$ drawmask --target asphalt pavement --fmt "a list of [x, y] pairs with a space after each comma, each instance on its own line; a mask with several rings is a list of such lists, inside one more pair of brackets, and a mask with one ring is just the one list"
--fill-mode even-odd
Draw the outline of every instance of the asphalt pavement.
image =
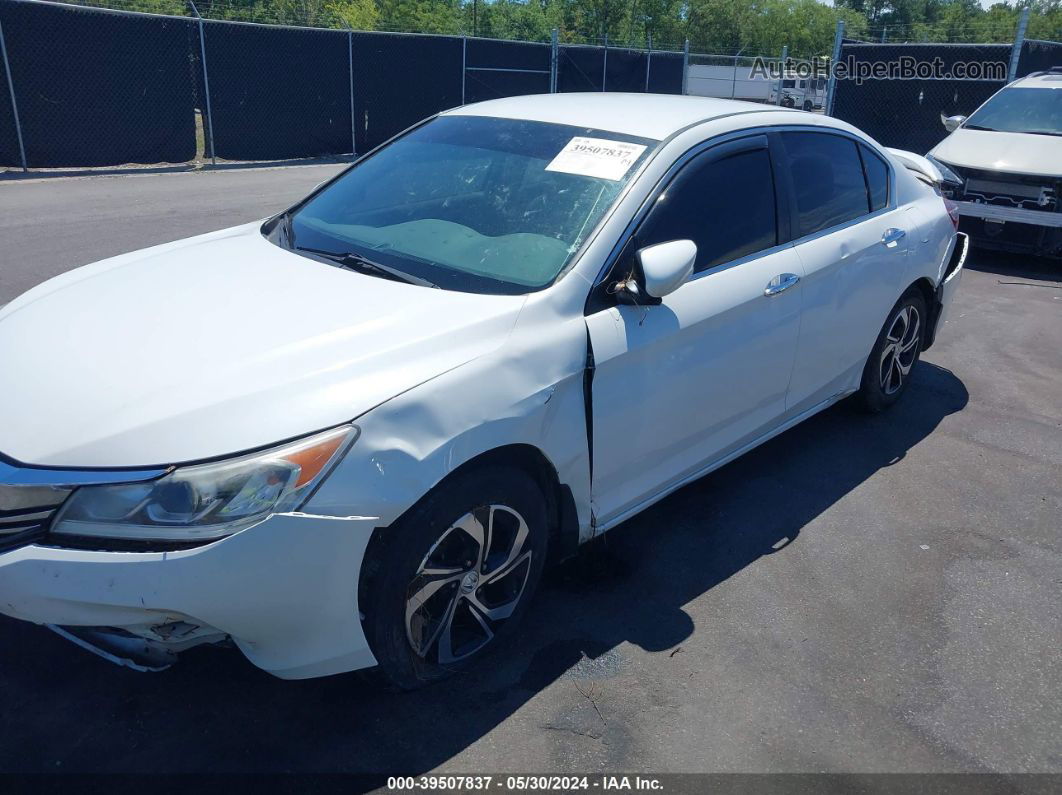
[[[0, 618], [0, 771], [43, 772], [534, 772], [1062, 772], [1062, 265], [974, 253], [938, 343], [918, 366], [911, 389], [892, 412], [869, 418], [843, 402], [654, 506], [548, 577], [521, 638], [470, 674], [410, 695], [390, 693], [364, 674], [288, 683], [258, 671], [235, 651], [201, 647], [164, 674], [141, 674], [118, 668], [33, 625]], [[286, 206], [340, 167], [300, 166], [271, 169], [0, 182], [0, 305], [50, 276], [106, 256], [266, 216]]]

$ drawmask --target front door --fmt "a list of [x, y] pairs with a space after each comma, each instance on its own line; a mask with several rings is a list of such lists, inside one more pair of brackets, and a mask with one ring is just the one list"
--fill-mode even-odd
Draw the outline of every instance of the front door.
[[629, 270], [631, 259], [639, 248], [676, 239], [692, 239], [698, 246], [697, 264], [690, 280], [656, 306], [606, 305], [588, 313], [587, 322], [596, 365], [592, 386], [593, 436], [593, 503], [598, 526], [609, 524], [765, 432], [782, 416], [797, 343], [801, 306], [800, 263], [791, 246], [779, 246], [776, 201], [767, 136], [759, 135], [721, 144], [691, 159], [669, 182], [619, 258], [610, 279]]

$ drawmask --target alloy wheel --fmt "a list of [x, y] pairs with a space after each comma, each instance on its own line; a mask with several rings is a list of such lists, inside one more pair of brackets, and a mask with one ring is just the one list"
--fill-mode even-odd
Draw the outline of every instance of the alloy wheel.
[[504, 505], [486, 505], [467, 513], [448, 528], [427, 553], [407, 589], [405, 619], [407, 637], [415, 654], [421, 658], [442, 665], [455, 663], [477, 653], [492, 640], [502, 624], [513, 615], [524, 593], [531, 567], [532, 550], [528, 542], [530, 534], [527, 523], [518, 512]]
[[895, 317], [886, 336], [879, 363], [879, 376], [881, 388], [885, 395], [892, 395], [901, 389], [913, 365], [918, 352], [918, 346], [920, 339], [920, 314], [916, 307], [907, 304]]

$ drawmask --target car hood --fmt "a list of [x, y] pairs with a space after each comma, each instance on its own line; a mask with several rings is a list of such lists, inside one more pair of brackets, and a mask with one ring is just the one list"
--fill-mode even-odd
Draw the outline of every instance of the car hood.
[[931, 150], [930, 155], [947, 164], [982, 170], [1020, 174], [1062, 177], [1062, 137], [1021, 133], [992, 132], [959, 128]]
[[133, 467], [171, 464], [234, 454], [346, 422], [400, 393], [487, 353], [505, 340], [526, 298], [467, 294], [405, 284], [341, 269], [285, 251], [264, 239], [255, 223], [110, 259], [68, 272], [31, 290], [0, 311], [0, 453], [26, 464], [71, 467]]

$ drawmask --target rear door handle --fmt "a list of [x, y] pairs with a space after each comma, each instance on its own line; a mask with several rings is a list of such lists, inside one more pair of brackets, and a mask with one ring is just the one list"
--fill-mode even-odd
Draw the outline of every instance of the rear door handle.
[[900, 240], [906, 236], [906, 230], [899, 228], [887, 228], [881, 239], [881, 243], [890, 248], [895, 247]]
[[775, 295], [797, 284], [800, 278], [798, 275], [791, 273], [783, 273], [772, 278], [764, 290], [764, 295], [769, 296]]

